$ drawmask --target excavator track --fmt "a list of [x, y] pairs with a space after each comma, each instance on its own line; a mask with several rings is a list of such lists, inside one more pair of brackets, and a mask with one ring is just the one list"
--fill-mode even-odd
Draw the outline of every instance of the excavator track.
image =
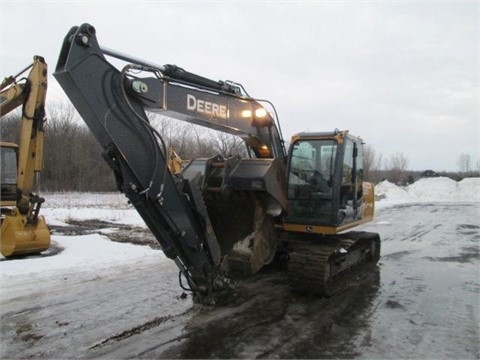
[[378, 234], [366, 232], [351, 232], [344, 234], [319, 237], [306, 236], [304, 240], [297, 236], [289, 235], [289, 244], [292, 249], [288, 266], [288, 275], [291, 288], [296, 291], [312, 293], [323, 296], [331, 296], [348, 286], [354, 280], [378, 262], [380, 255], [380, 239]]

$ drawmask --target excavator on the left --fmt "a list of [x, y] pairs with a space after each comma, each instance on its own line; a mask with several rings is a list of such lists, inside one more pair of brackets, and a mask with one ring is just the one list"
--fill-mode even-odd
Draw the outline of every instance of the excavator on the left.
[[[5, 257], [39, 253], [48, 249], [50, 245], [50, 233], [43, 216], [39, 215], [40, 209], [44, 199], [37, 195], [32, 193], [36, 179], [36, 175], [43, 170], [43, 152], [44, 128], [46, 119], [45, 112], [45, 103], [47, 88], [47, 65], [42, 57], [34, 56], [33, 63], [22, 70], [16, 75], [5, 78], [0, 87], [0, 114], [2, 118], [17, 107], [22, 106], [19, 144], [0, 142], [0, 165], [1, 191], [0, 195], [1, 223], [0, 252]], [[21, 76], [30, 69], [27, 77]]]

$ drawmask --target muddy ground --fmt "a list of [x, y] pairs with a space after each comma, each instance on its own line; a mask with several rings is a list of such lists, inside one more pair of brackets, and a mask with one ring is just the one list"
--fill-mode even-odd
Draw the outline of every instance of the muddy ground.
[[[132, 264], [121, 264], [102, 273], [92, 273], [87, 270], [68, 274], [52, 274], [48, 281], [35, 279], [4, 279], [0, 298], [1, 358], [285, 358], [480, 359], [479, 337], [480, 261], [480, 204], [422, 204], [382, 209], [374, 224], [366, 225], [361, 229], [380, 233], [382, 240], [382, 258], [370, 276], [358, 279], [346, 290], [330, 298], [321, 298], [293, 293], [286, 283], [286, 273], [268, 270], [240, 284], [236, 297], [229, 304], [219, 307], [193, 305], [190, 298], [182, 299], [178, 283], [178, 273], [174, 264], [149, 261]], [[125, 228], [123, 234], [139, 231]]]

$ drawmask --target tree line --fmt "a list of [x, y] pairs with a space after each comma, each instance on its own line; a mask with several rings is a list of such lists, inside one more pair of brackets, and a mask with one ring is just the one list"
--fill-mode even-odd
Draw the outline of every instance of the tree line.
[[414, 171], [408, 169], [409, 160], [403, 152], [399, 151], [385, 158], [382, 154], [378, 154], [370, 145], [366, 145], [364, 150], [365, 178], [366, 180], [374, 183], [378, 183], [385, 180], [398, 185], [408, 185], [423, 177], [447, 177], [457, 181], [461, 180], [468, 177], [480, 177], [480, 162], [473, 168], [470, 155], [464, 153], [460, 154], [457, 161], [458, 171], [454, 172], [440, 171], [435, 171], [431, 169], [426, 169], [422, 171]]
[[[47, 192], [80, 191], [104, 192], [116, 190], [116, 183], [112, 172], [101, 155], [103, 150], [71, 104], [63, 104], [47, 108], [48, 118], [45, 125], [44, 140], [44, 168], [37, 182], [38, 191]], [[149, 115], [151, 123], [160, 133], [168, 148], [172, 148], [183, 159], [192, 159], [198, 157], [211, 157], [218, 154], [228, 157], [238, 153], [245, 155], [245, 148], [241, 139], [231, 135], [215, 131], [163, 117], [159, 115]], [[17, 110], [1, 118], [0, 135], [1, 141], [19, 143], [21, 112]]]
[[[94, 192], [115, 191], [116, 186], [113, 174], [101, 155], [102, 149], [71, 104], [64, 103], [47, 109], [48, 119], [45, 129], [44, 152], [45, 167], [37, 184], [38, 191], [49, 192], [76, 191], [90, 191]], [[192, 159], [198, 157], [210, 157], [218, 154], [227, 157], [237, 154], [245, 156], [247, 152], [243, 140], [235, 136], [153, 114], [148, 116], [151, 123], [161, 135], [167, 147], [172, 148], [183, 159]], [[385, 179], [396, 184], [405, 184], [413, 182], [423, 174], [408, 170], [408, 158], [400, 151], [386, 158], [376, 152], [370, 145], [366, 145], [364, 155], [364, 180], [377, 183]], [[0, 137], [1, 141], [18, 143], [21, 112], [17, 111], [1, 118]], [[461, 153], [458, 162], [460, 171], [456, 173], [439, 173], [435, 175], [446, 176], [459, 180], [466, 176], [478, 176], [478, 169], [472, 172], [470, 156]]]

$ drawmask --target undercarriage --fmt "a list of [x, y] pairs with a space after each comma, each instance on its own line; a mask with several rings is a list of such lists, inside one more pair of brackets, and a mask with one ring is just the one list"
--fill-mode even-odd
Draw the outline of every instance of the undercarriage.
[[351, 232], [335, 235], [323, 235], [295, 233], [291, 232], [282, 234], [282, 237], [290, 250], [288, 266], [288, 276], [291, 287], [294, 291], [313, 293], [323, 296], [331, 296], [346, 287], [366, 270], [377, 263], [380, 257], [380, 239], [378, 234], [366, 232]]

